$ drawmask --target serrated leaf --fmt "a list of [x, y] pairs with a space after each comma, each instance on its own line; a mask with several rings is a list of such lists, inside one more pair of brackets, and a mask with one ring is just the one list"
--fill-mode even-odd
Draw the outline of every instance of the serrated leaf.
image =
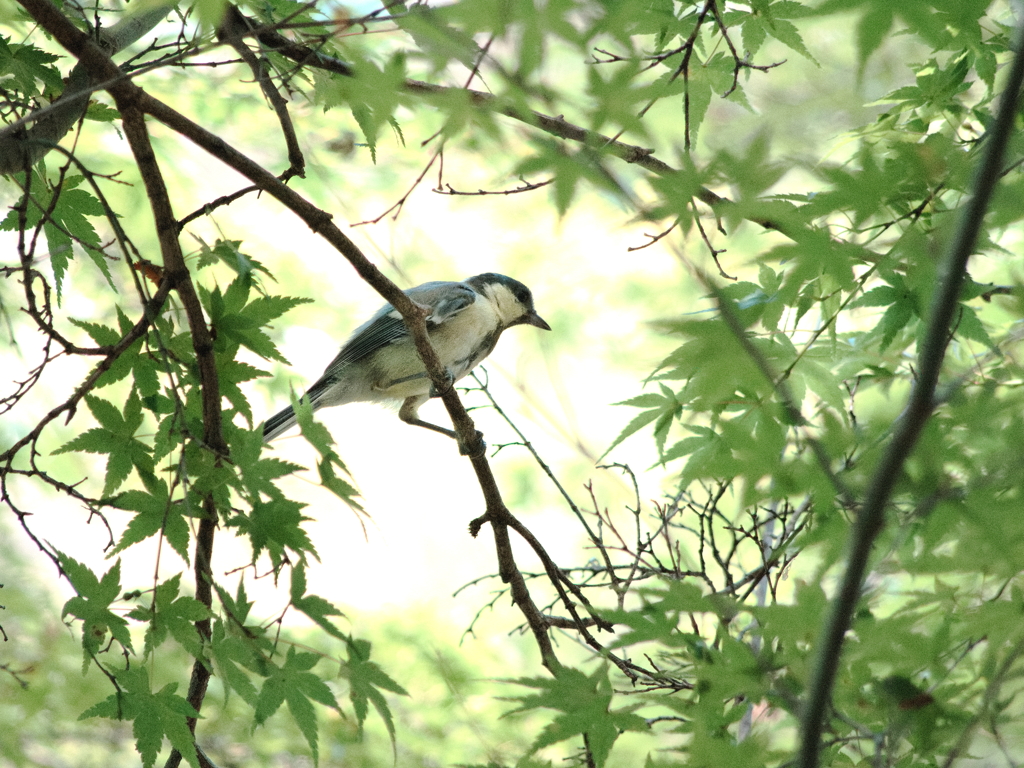
[[954, 328], [957, 335], [983, 344], [991, 350], [996, 351], [996, 347], [977, 314], [971, 306], [960, 304], [954, 318]]
[[133, 619], [148, 623], [146, 634], [146, 654], [150, 654], [170, 635], [192, 656], [198, 658], [202, 657], [202, 645], [195, 622], [211, 618], [211, 613], [205, 606], [194, 598], [189, 596], [179, 596], [181, 575], [177, 574], [156, 587], [151, 604], [138, 606], [128, 614]]
[[109, 432], [105, 429], [96, 428], [86, 431], [54, 451], [54, 455], [71, 452], [84, 452], [101, 454], [108, 453], [112, 450]]
[[302, 304], [312, 303], [312, 299], [280, 296], [261, 296], [246, 305], [241, 314], [259, 325], [264, 325], [281, 316], [291, 309]]
[[882, 332], [883, 336], [880, 346], [880, 351], [884, 351], [892, 342], [897, 334], [907, 325], [913, 315], [913, 309], [910, 301], [900, 300], [890, 306], [883, 315], [878, 327]]
[[886, 285], [876, 287], [866, 292], [850, 305], [851, 308], [881, 306], [888, 306], [895, 303], [901, 294], [894, 287]]
[[362, 509], [356, 499], [358, 492], [354, 487], [337, 474], [335, 467], [339, 467], [344, 471], [348, 472], [337, 455], [332, 452], [328, 457], [317, 462], [317, 466], [321, 484], [339, 498], [357, 509]]
[[816, 65], [819, 64], [807, 48], [797, 28], [791, 21], [775, 18], [765, 25], [766, 32]]
[[92, 395], [86, 395], [85, 398], [89, 408], [98, 422], [108, 431], [114, 433], [118, 433], [122, 431], [124, 427], [124, 420], [119, 410], [110, 402]]
[[643, 408], [658, 408], [666, 404], [666, 397], [664, 394], [650, 393], [645, 393], [630, 399], [614, 403], [614, 405], [625, 405]]
[[480, 48], [474, 39], [463, 31], [445, 22], [445, 15], [425, 5], [413, 5], [400, 23], [404, 31], [412, 37], [421, 52], [445, 63], [453, 59], [460, 62], [468, 68], [473, 68], [480, 53]]
[[376, 165], [377, 126], [370, 109], [364, 104], [353, 104], [350, 111], [360, 128], [366, 141], [366, 144], [370, 151], [372, 163]]
[[318, 729], [316, 713], [309, 699], [338, 710], [338, 705], [331, 691], [319, 677], [309, 671], [319, 660], [318, 655], [297, 652], [293, 646], [288, 652], [284, 665], [273, 668], [263, 685], [257, 698], [255, 710], [256, 725], [262, 724], [279, 709], [280, 705], [287, 701], [289, 710], [306, 739], [316, 760], [318, 753]]
[[887, 3], [881, 2], [869, 3], [867, 12], [862, 16], [857, 26], [857, 41], [859, 69], [862, 73], [869, 56], [879, 47], [891, 28], [895, 18], [894, 13], [895, 7]]
[[293, 501], [279, 498], [266, 501], [259, 501], [253, 504], [251, 512], [247, 519], [240, 517], [232, 519], [232, 524], [237, 525], [243, 533], [248, 534], [252, 547], [254, 561], [264, 551], [268, 552], [273, 563], [278, 564], [282, 561], [286, 548], [300, 555], [306, 553], [315, 554], [315, 549], [307, 534], [301, 527], [301, 523], [309, 519], [301, 515], [300, 510], [306, 505]]
[[387, 690], [400, 695], [409, 695], [407, 691], [394, 681], [374, 662], [370, 660], [371, 644], [365, 640], [351, 639], [348, 644], [348, 662], [341, 668], [341, 673], [350, 683], [350, 698], [361, 730], [368, 714], [369, 704], [372, 704], [384, 723], [392, 743], [393, 751], [396, 749], [395, 728], [392, 714], [385, 698], [379, 689]]
[[662, 410], [649, 410], [641, 413], [633, 418], [613, 441], [602, 455], [602, 459], [610, 453], [614, 448], [648, 424], [657, 420], [662, 414]]
[[695, 144], [698, 137], [699, 131], [712, 99], [712, 89], [709, 72], [703, 67], [694, 67], [686, 82], [688, 99], [683, 104], [690, 131], [690, 144]]
[[752, 55], [757, 53], [766, 38], [766, 33], [762, 20], [757, 16], [750, 15], [742, 25], [741, 34], [744, 48], [748, 55]]
[[662, 452], [660, 462], [666, 463], [690, 454], [707, 444], [708, 437], [699, 437], [693, 436], [679, 441], [668, 450]]
[[330, 634], [342, 640], [347, 640], [348, 636], [337, 628], [327, 617], [333, 616], [343, 616], [343, 613], [327, 600], [316, 595], [305, 595], [306, 586], [305, 577], [305, 568], [301, 563], [292, 567], [291, 588], [291, 604], [297, 609], [306, 615], [322, 628]]
[[828, 368], [804, 357], [797, 368], [804, 377], [809, 389], [830, 407], [838, 413], [845, 414], [845, 408], [844, 391], [838, 379]]
[[554, 709], [560, 712], [543, 730], [531, 747], [532, 752], [579, 735], [586, 735], [591, 748], [595, 766], [604, 766], [614, 742], [624, 730], [648, 730], [644, 719], [625, 710], [611, 711], [612, 692], [607, 676], [607, 668], [602, 667], [589, 677], [572, 668], [563, 668], [555, 680], [521, 679], [515, 682], [540, 690], [539, 694], [519, 697], [522, 703], [517, 712], [540, 707]]
[[157, 394], [160, 390], [157, 363], [147, 355], [138, 355], [134, 362], [132, 370], [137, 391], [142, 398], [147, 398]]
[[177, 684], [169, 684], [155, 694], [151, 692], [147, 670], [144, 665], [123, 670], [115, 674], [121, 689], [115, 694], [85, 711], [79, 719], [98, 716], [132, 721], [137, 750], [142, 758], [142, 762], [147, 768], [155, 763], [165, 736], [192, 767], [200, 768], [193, 736], [187, 724], [187, 718], [200, 716], [185, 699], [176, 694]]
[[86, 331], [95, 343], [100, 346], [111, 346], [117, 343], [122, 335], [112, 328], [96, 323], [83, 321], [73, 318], [69, 318], [70, 322]]
[[312, 704], [303, 694], [289, 687], [286, 693], [286, 700], [292, 716], [309, 745], [314, 764], [318, 764], [319, 755], [318, 744], [318, 723], [316, 713]]
[[128, 524], [117, 545], [108, 557], [159, 532], [163, 534], [172, 547], [185, 561], [189, 562], [188, 544], [190, 535], [190, 530], [179, 505], [174, 505], [169, 498], [166, 483], [160, 478], [142, 476], [146, 479], [147, 491], [130, 490], [120, 494], [111, 502], [115, 507], [137, 513]]
[[82, 632], [83, 662], [87, 664], [105, 642], [107, 632], [127, 650], [132, 651], [132, 641], [125, 619], [110, 610], [110, 604], [119, 597], [121, 591], [120, 582], [120, 563], [119, 559], [101, 578], [97, 578], [87, 567], [70, 557], [58, 551], [58, 562], [78, 594], [65, 603], [62, 612], [62, 618], [72, 614], [83, 622]]
[[121, 118], [119, 111], [104, 104], [96, 101], [91, 101], [86, 111], [85, 118], [91, 120], [99, 122], [112, 122]]
[[50, 89], [57, 93], [64, 89], [64, 84], [60, 74], [51, 64], [59, 59], [56, 55], [44, 51], [31, 44], [12, 43], [10, 37], [0, 36], [0, 77], [9, 76], [18, 89], [28, 96], [34, 96], [42, 92], [36, 87], [36, 81], [40, 80]]

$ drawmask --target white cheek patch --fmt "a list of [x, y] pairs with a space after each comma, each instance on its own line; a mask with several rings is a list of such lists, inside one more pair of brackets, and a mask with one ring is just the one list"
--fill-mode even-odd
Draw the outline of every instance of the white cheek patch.
[[493, 286], [491, 293], [491, 299], [495, 307], [495, 310], [502, 323], [506, 327], [518, 320], [525, 314], [525, 309], [521, 303], [509, 289], [503, 285], [498, 284]]

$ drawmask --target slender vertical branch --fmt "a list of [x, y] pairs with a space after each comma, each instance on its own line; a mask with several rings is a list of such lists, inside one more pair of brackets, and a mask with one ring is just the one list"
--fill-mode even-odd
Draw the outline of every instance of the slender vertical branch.
[[[178, 229], [168, 193], [150, 141], [143, 114], [129, 96], [115, 93], [114, 97], [122, 117], [125, 134], [143, 179], [156, 227], [166, 273], [172, 281], [184, 307], [191, 334], [201, 381], [204, 431], [202, 439], [205, 446], [216, 453], [219, 460], [229, 452], [222, 431], [221, 398], [217, 369], [213, 353], [213, 343], [199, 299], [186, 266], [178, 237]], [[199, 524], [194, 561], [196, 599], [208, 609], [212, 608], [211, 569], [214, 537], [218, 516], [212, 494], [206, 494], [203, 505], [204, 515]], [[197, 712], [201, 711], [212, 670], [201, 660], [195, 659], [193, 665], [187, 700]], [[211, 621], [205, 618], [196, 622], [197, 632], [204, 641], [211, 637]], [[166, 764], [170, 768], [179, 765], [182, 755], [174, 749]], [[188, 726], [194, 733], [197, 719], [188, 717]]]
[[251, 22], [240, 13], [235, 5], [228, 3], [218, 34], [236, 51], [252, 72], [261, 89], [273, 108], [278, 119], [286, 145], [290, 165], [284, 175], [286, 179], [294, 175], [304, 176], [305, 163], [288, 109], [287, 103], [272, 80], [270, 67], [267, 61], [258, 57], [248, 47], [243, 37], [245, 33], [250, 32]]
[[884, 526], [885, 512], [898, 478], [934, 408], [934, 396], [946, 348], [950, 338], [949, 329], [958, 305], [962, 282], [993, 191], [999, 179], [1003, 155], [1013, 128], [1024, 74], [1024, 22], [1022, 18], [1016, 29], [1013, 47], [1016, 51], [995, 121], [987, 135], [982, 159], [973, 183], [973, 193], [964, 206], [956, 233], [941, 267], [939, 284], [933, 298], [925, 339], [921, 346], [917, 380], [909, 397], [909, 401], [871, 481], [864, 503], [855, 520], [845, 570], [817, 646], [815, 663], [803, 710], [798, 764], [799, 768], [817, 768], [823, 727], [841, 656], [843, 641], [857, 606], [873, 543]]

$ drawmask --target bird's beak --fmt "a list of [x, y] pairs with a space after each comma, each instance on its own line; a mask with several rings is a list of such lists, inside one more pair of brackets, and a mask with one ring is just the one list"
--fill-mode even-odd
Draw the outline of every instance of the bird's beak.
[[528, 324], [544, 330], [551, 330], [551, 328], [546, 321], [541, 318], [535, 311], [532, 310], [523, 316], [519, 322], [524, 324]]

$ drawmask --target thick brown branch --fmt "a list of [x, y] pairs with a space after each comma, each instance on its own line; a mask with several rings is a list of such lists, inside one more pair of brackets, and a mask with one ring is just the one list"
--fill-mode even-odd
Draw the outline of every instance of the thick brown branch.
[[141, 173], [153, 213], [166, 274], [172, 281], [184, 307], [196, 354], [203, 395], [204, 444], [222, 456], [228, 452], [222, 433], [222, 411], [217, 369], [213, 353], [213, 343], [199, 299], [187, 268], [178, 238], [178, 229], [169, 198], [152, 146], [142, 113], [131, 97], [120, 93], [120, 89], [111, 90], [122, 116], [125, 133]]
[[[126, 134], [130, 123], [133, 132], [146, 129], [137, 113], [146, 112], [209, 152], [284, 204], [315, 232], [323, 237], [347, 259], [360, 276], [404, 316], [427, 372], [439, 391], [461, 441], [470, 451], [471, 459], [488, 506], [486, 514], [494, 529], [502, 575], [510, 581], [513, 597], [534, 631], [545, 665], [555, 674], [560, 668], [549, 639], [545, 620], [531, 599], [523, 577], [515, 565], [503, 516], [508, 514], [484, 453], [483, 441], [453, 387], [447, 386], [449, 376], [430, 344], [425, 325], [425, 309], [416, 304], [365, 257], [359, 249], [331, 220], [331, 216], [303, 198], [258, 164], [216, 136], [148, 94], [129, 80], [120, 78], [118, 68], [89, 38], [69, 23], [48, 0], [19, 0], [35, 19], [67, 49], [88, 65], [90, 72], [110, 82], [108, 88], [122, 112], [133, 115], [125, 120]], [[190, 304], [189, 290], [194, 292], [185, 270], [177, 268], [177, 230], [165, 191], [147, 183], [162, 245], [172, 252], [167, 274], [186, 279], [182, 301]], [[192, 313], [188, 313], [198, 356], [208, 353], [209, 334], [204, 324], [194, 325]], [[219, 452], [224, 448], [219, 432], [219, 394], [217, 419], [206, 420], [208, 445]], [[150, 146], [139, 134], [140, 147], [132, 146], [141, 168], [155, 163]], [[205, 413], [207, 382], [204, 378], [204, 416], [214, 416]], [[217, 392], [215, 379], [208, 391]]]
[[[112, 92], [122, 117], [125, 133], [141, 173], [153, 213], [166, 272], [175, 281], [175, 287], [185, 309], [200, 376], [203, 410], [204, 444], [219, 456], [227, 455], [228, 449], [222, 433], [221, 398], [212, 340], [199, 299], [186, 266], [178, 237], [178, 228], [166, 187], [150, 141], [143, 114], [129, 97]], [[212, 494], [204, 498], [204, 514], [198, 530], [194, 563], [196, 586], [196, 599], [208, 608], [212, 608], [211, 565], [214, 535], [218, 517]], [[197, 711], [201, 711], [212, 670], [203, 661], [195, 659], [188, 694], [189, 704]], [[205, 641], [211, 637], [210, 619], [196, 621], [196, 629]], [[181, 754], [175, 749], [166, 765], [173, 766], [180, 762]], [[188, 717], [188, 726], [194, 732], [197, 719]]]

